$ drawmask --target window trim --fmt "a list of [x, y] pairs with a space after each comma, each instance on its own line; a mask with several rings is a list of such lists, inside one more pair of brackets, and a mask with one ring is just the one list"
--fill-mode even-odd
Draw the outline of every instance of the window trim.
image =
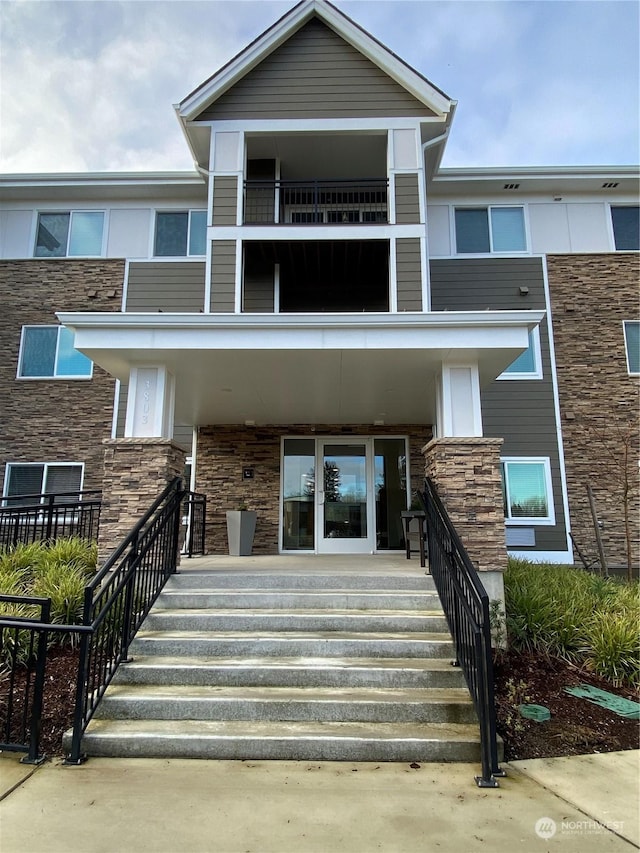
[[[79, 259], [88, 258], [101, 258], [106, 256], [107, 222], [108, 211], [105, 209], [86, 209], [82, 208], [66, 209], [36, 209], [35, 232], [33, 239], [33, 246], [32, 257], [37, 260], [53, 260], [65, 258]], [[103, 217], [100, 254], [87, 254], [69, 255], [69, 248], [71, 239], [73, 218], [75, 214], [81, 214], [85, 213], [101, 213]], [[69, 227], [67, 233], [66, 245], [64, 254], [59, 256], [45, 256], [36, 254], [40, 221], [41, 215], [63, 215], [69, 213]]]
[[640, 320], [622, 320], [623, 330], [623, 334], [625, 349], [625, 353], [627, 372], [629, 376], [640, 376], [640, 371], [632, 371], [629, 356], [630, 351], [627, 334], [627, 324], [635, 324], [640, 327]]
[[497, 378], [497, 380], [505, 380], [509, 381], [516, 380], [539, 380], [543, 379], [543, 370], [541, 354], [540, 331], [540, 327], [537, 326], [529, 332], [530, 346], [523, 352], [527, 352], [531, 348], [533, 353], [534, 361], [534, 370], [530, 372], [508, 372], [506, 368]]
[[506, 475], [507, 467], [510, 463], [525, 463], [542, 464], [544, 469], [546, 494], [548, 505], [548, 514], [544, 517], [519, 517], [515, 518], [505, 515], [505, 525], [510, 526], [524, 525], [531, 526], [554, 526], [556, 522], [553, 487], [551, 473], [550, 457], [512, 456], [500, 457], [502, 469], [502, 476], [506, 497], [507, 511], [510, 511], [508, 479]]
[[[485, 203], [476, 204], [469, 202], [459, 204], [450, 204], [451, 212], [450, 216], [451, 232], [451, 245], [454, 249], [453, 254], [457, 257], [471, 258], [476, 257], [499, 256], [505, 257], [514, 256], [522, 256], [531, 254], [528, 218], [528, 209], [526, 204]], [[462, 252], [458, 250], [458, 241], [455, 215], [457, 210], [481, 210], [486, 210], [487, 214], [489, 238], [489, 250], [485, 252]], [[525, 248], [520, 250], [497, 250], [493, 248], [494, 243], [492, 221], [490, 211], [495, 208], [516, 208], [521, 210], [525, 243]]]
[[[154, 211], [154, 218], [151, 239], [151, 244], [150, 259], [156, 261], [182, 259], [199, 259], [206, 258], [207, 253], [206, 236], [207, 227], [206, 222], [207, 208], [156, 208]], [[185, 255], [156, 255], [156, 242], [158, 214], [179, 214], [182, 213], [188, 213]], [[205, 254], [191, 254], [189, 250], [192, 225], [192, 213], [205, 213]]]
[[[44, 504], [46, 500], [44, 489], [47, 479], [49, 469], [57, 467], [75, 467], [81, 469], [78, 493], [82, 493], [84, 486], [85, 466], [84, 462], [69, 461], [53, 462], [41, 461], [35, 462], [13, 461], [6, 461], [5, 466], [2, 498], [6, 498], [15, 497], [8, 494], [8, 488], [10, 476], [10, 470], [12, 466], [28, 467], [43, 466], [43, 471], [40, 494], [41, 498], [40, 504]], [[5, 503], [3, 500], [3, 505], [11, 505]]]
[[[20, 343], [17, 366], [16, 379], [22, 381], [87, 381], [93, 378], [94, 363], [90, 358], [89, 360], [91, 366], [89, 374], [83, 375], [56, 374], [55, 371], [57, 366], [60, 343], [61, 330], [66, 327], [61, 325], [51, 324], [27, 324], [21, 327]], [[56, 345], [54, 357], [54, 371], [53, 375], [32, 376], [23, 376], [21, 373], [23, 366], [23, 360], [26, 330], [34, 328], [40, 329], [45, 328], [53, 328], [57, 330]]]
[[614, 226], [613, 213], [613, 209], [616, 208], [631, 207], [636, 208], [640, 207], [637, 202], [608, 202], [609, 216], [609, 224], [611, 239], [612, 250], [617, 253], [638, 252], [639, 248], [633, 249], [618, 249], [616, 245], [616, 234]]

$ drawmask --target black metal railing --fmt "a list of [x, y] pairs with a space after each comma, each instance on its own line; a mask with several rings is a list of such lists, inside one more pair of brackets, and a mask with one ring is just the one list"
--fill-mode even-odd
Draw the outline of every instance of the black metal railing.
[[181, 540], [181, 523], [190, 525], [184, 544], [184, 554], [204, 553], [206, 502], [205, 496], [183, 491], [181, 478], [176, 478], [164, 491], [85, 587], [82, 623], [73, 625], [55, 624], [50, 622], [50, 600], [30, 597], [0, 596], [0, 736], [5, 737], [0, 749], [29, 752], [25, 760], [38, 761], [42, 759], [39, 745], [48, 644], [53, 634], [72, 636], [79, 652], [72, 744], [66, 763], [77, 764], [83, 760], [80, 750], [82, 736], [119, 664], [127, 658], [129, 645], [167, 580], [176, 570]]
[[280, 180], [273, 181], [255, 180], [245, 180], [245, 201], [244, 224], [372, 224], [388, 222], [387, 179], [362, 179], [358, 180], [308, 180], [302, 181]]
[[26, 763], [38, 763], [43, 760], [39, 748], [50, 613], [50, 599], [5, 595], [0, 595], [0, 750], [28, 753], [22, 760]]
[[457, 659], [455, 663], [461, 667], [475, 707], [480, 726], [482, 775], [475, 778], [479, 787], [498, 787], [496, 777], [505, 775], [499, 766], [498, 758], [489, 601], [488, 595], [431, 481], [426, 479], [423, 492], [418, 492], [426, 514], [427, 549], [429, 565], [455, 645]]
[[76, 536], [87, 541], [97, 541], [101, 506], [100, 491], [86, 491], [51, 494], [39, 494], [4, 497], [0, 509], [0, 547], [14, 547], [19, 544], [28, 544], [39, 541], [52, 542], [59, 538]]
[[169, 577], [176, 569], [179, 549], [182, 506], [185, 496], [181, 479], [177, 477], [162, 493], [86, 587], [82, 624], [88, 631], [82, 633], [80, 640], [78, 673], [72, 743], [66, 763], [77, 764], [82, 761], [81, 746], [82, 736], [119, 664], [127, 658], [129, 645]]
[[206, 496], [198, 493], [187, 492], [183, 505], [183, 524], [186, 528], [182, 553], [189, 557], [196, 555], [201, 555], [205, 553]]

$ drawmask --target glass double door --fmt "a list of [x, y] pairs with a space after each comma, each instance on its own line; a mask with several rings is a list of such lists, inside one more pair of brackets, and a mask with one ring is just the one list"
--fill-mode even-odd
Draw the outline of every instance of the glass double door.
[[405, 439], [354, 437], [347, 438], [285, 439], [283, 452], [282, 550], [310, 550], [320, 553], [370, 553], [379, 549], [404, 547], [400, 512], [407, 507], [406, 464]]

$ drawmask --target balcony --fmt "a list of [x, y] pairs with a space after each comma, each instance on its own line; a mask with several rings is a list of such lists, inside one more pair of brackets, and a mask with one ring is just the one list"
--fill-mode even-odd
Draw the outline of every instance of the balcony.
[[244, 186], [245, 196], [244, 224], [258, 225], [275, 224], [317, 225], [384, 224], [388, 222], [388, 179], [365, 179], [345, 180], [246, 180]]

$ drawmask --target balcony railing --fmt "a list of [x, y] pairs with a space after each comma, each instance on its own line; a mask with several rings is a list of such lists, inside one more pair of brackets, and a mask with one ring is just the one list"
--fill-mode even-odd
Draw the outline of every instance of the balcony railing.
[[369, 179], [364, 180], [269, 181], [261, 180], [250, 180], [245, 182], [245, 205], [244, 224], [332, 224], [339, 225], [388, 223], [387, 179]]

